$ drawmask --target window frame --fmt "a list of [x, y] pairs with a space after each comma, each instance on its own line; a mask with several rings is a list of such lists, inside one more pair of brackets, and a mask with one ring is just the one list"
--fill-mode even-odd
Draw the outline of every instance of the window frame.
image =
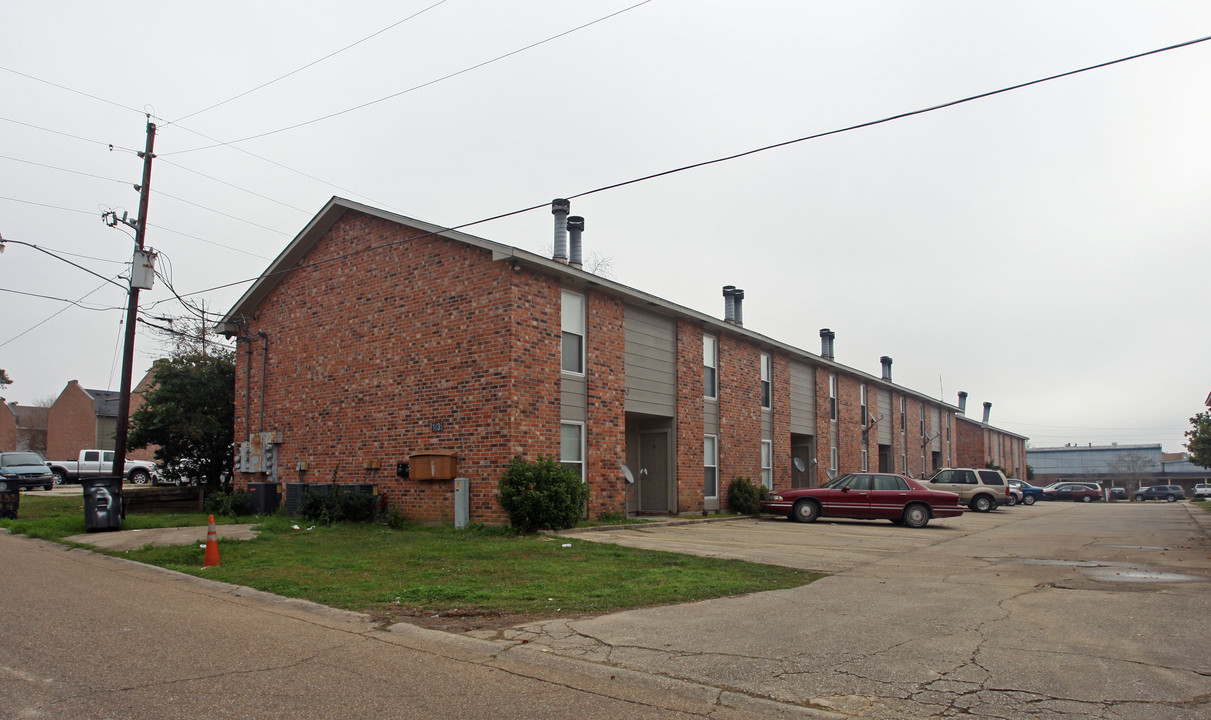
[[762, 409], [772, 410], [772, 355], [764, 352], [760, 354], [759, 366], [761, 393], [761, 405]]
[[764, 439], [761, 442], [760, 460], [761, 466], [761, 478], [762, 486], [769, 490], [773, 490], [773, 441]]
[[[587, 300], [584, 295], [564, 289], [561, 293], [561, 369], [563, 373], [571, 375], [582, 376], [586, 374], [587, 362]], [[578, 351], [579, 369], [570, 369], [566, 368], [567, 345], [569, 336], [577, 338], [578, 342]], [[575, 298], [579, 305], [579, 327], [571, 330], [568, 326], [568, 313], [567, 302], [568, 298]]]
[[[718, 452], [718, 435], [712, 434], [704, 434], [704, 499], [717, 499], [719, 495]], [[713, 476], [714, 494], [706, 494], [706, 469], [713, 470]], [[710, 443], [709, 452], [707, 446], [708, 442]]]
[[[576, 467], [579, 471], [579, 476], [582, 482], [587, 482], [586, 469], [586, 442], [585, 423], [581, 421], [561, 420], [560, 425], [561, 432], [560, 453], [560, 464], [569, 467]], [[579, 460], [569, 460], [565, 458], [564, 438], [563, 429], [572, 427], [576, 428], [579, 454]]]
[[[860, 409], [861, 427], [866, 428], [869, 426], [868, 404], [868, 392], [866, 383], [862, 383], [860, 386]], [[866, 471], [864, 467], [864, 472]]]
[[830, 422], [838, 422], [838, 417], [837, 387], [838, 385], [836, 374], [830, 374], [829, 379]]
[[[711, 399], [718, 399], [718, 339], [715, 335], [703, 334], [703, 350], [704, 398]], [[708, 384], [708, 371], [709, 373], [709, 387]], [[710, 345], [708, 354], [708, 341]]]

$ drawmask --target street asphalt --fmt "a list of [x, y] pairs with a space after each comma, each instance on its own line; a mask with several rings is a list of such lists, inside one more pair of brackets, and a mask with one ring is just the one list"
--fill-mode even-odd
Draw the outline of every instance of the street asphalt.
[[833, 574], [801, 588], [636, 610], [589, 618], [540, 622], [471, 637], [400, 625], [379, 631], [368, 618], [44, 543], [0, 534], [0, 587], [6, 588], [6, 611], [0, 614], [0, 717], [27, 718], [516, 718], [747, 717], [902, 719], [946, 717], [1137, 720], [1204, 720], [1211, 710], [1211, 515], [1190, 504], [1046, 503], [934, 522], [919, 530], [872, 522], [822, 520], [810, 526], [767, 518], [575, 532], [571, 538], [794, 566]]

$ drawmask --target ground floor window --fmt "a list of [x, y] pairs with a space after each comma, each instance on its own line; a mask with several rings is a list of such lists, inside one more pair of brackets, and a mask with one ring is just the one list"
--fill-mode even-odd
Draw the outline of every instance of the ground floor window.
[[861, 468], [862, 472], [869, 472], [868, 451], [865, 447], [861, 451]]
[[584, 467], [584, 423], [564, 422], [561, 426], [560, 462], [565, 466], [573, 468], [581, 479], [585, 480]]
[[763, 440], [761, 444], [761, 469], [762, 485], [767, 489], [773, 489], [772, 464], [772, 441], [768, 440]]
[[703, 493], [705, 498], [718, 498], [718, 459], [717, 436], [707, 434], [704, 438], [704, 478]]

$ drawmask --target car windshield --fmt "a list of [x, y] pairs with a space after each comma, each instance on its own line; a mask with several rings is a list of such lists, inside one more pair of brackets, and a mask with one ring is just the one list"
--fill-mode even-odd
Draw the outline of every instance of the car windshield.
[[848, 486], [853, 478], [853, 474], [845, 474], [827, 483], [821, 487], [832, 489], [839, 489]]
[[40, 466], [44, 466], [45, 462], [35, 453], [4, 453], [2, 460], [2, 465], [9, 467]]

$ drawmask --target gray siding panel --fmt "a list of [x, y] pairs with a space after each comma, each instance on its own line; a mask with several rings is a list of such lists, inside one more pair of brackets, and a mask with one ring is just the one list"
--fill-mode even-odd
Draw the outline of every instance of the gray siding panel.
[[625, 351], [627, 396], [625, 405], [626, 411], [674, 416], [676, 407], [676, 323], [671, 319], [628, 305], [626, 309], [625, 328], [626, 347]]
[[564, 376], [561, 382], [561, 420], [587, 422], [587, 401], [586, 380], [581, 377], [570, 377]]
[[890, 390], [879, 388], [877, 392], [877, 414], [882, 418], [877, 426], [877, 444], [891, 445], [893, 441], [892, 434], [895, 423], [894, 414], [892, 410]]
[[792, 433], [812, 435], [816, 435], [816, 392], [814, 367], [805, 363], [794, 361], [790, 361], [790, 429]]

